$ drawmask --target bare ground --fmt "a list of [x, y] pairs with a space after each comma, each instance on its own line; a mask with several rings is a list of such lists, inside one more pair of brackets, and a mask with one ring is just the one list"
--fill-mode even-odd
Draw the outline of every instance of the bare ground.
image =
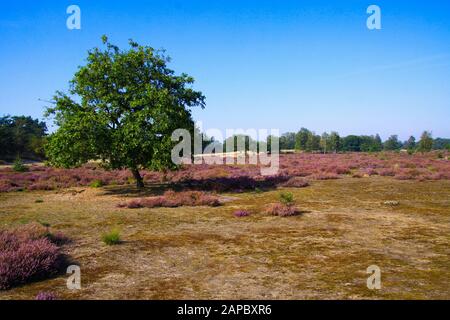
[[[82, 267], [82, 291], [69, 291], [66, 287], [67, 274], [0, 293], [0, 299], [33, 299], [39, 291], [52, 291], [65, 299], [450, 299], [450, 180], [424, 182], [402, 181], [379, 177], [360, 179], [345, 179], [313, 182], [309, 188], [289, 189], [295, 196], [301, 215], [285, 218], [268, 216], [262, 212], [268, 204], [276, 201], [280, 190], [257, 193], [224, 194], [224, 205], [219, 207], [136, 209], [118, 209], [117, 203], [139, 195], [134, 191], [125, 187], [109, 187], [102, 189], [81, 188], [47, 192], [21, 192], [0, 194], [0, 227], [4, 228], [33, 221], [50, 223], [53, 229], [61, 231], [74, 240], [63, 249]], [[366, 288], [366, 268], [371, 265], [380, 266], [382, 274], [382, 289], [373, 291]], [[116, 246], [107, 246], [101, 242], [101, 234], [116, 227], [120, 229], [124, 242]], [[253, 214], [246, 218], [235, 218], [232, 213], [238, 209], [249, 209]], [[399, 201], [398, 207], [384, 204], [387, 200]], [[39, 198], [43, 203], [34, 203]]]

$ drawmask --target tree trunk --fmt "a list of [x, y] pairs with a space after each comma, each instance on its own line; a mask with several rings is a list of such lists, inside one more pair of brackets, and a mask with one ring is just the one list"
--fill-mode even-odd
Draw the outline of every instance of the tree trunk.
[[144, 183], [143, 179], [140, 174], [138, 169], [134, 168], [130, 170], [131, 171], [135, 180], [136, 180], [136, 185], [138, 189], [140, 189], [144, 188]]

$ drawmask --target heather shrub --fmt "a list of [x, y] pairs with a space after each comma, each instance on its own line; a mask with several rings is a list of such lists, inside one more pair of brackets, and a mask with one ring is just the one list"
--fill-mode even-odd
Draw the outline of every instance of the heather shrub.
[[24, 283], [49, 277], [57, 273], [62, 262], [62, 257], [59, 247], [55, 244], [47, 237], [48, 233], [46, 228], [37, 224], [30, 224], [11, 231], [0, 231], [0, 290], [4, 290]]
[[166, 191], [163, 196], [150, 197], [131, 201], [123, 204], [119, 204], [119, 207], [124, 207], [132, 209], [135, 208], [140, 208], [147, 207], [145, 208], [168, 207], [193, 206], [211, 206], [213, 207], [221, 205], [218, 197], [204, 192], [196, 191], [186, 191], [182, 192]]
[[281, 185], [284, 187], [301, 188], [307, 187], [310, 185], [308, 181], [308, 180], [305, 179], [301, 177], [293, 177]]
[[234, 216], [237, 217], [245, 217], [250, 216], [250, 213], [248, 211], [244, 210], [238, 210], [234, 212]]
[[110, 245], [116, 245], [121, 243], [120, 232], [116, 229], [115, 229], [111, 231], [102, 235], [102, 240], [105, 244]]
[[298, 212], [294, 205], [288, 205], [281, 203], [273, 203], [275, 204], [270, 204], [268, 208], [264, 211], [267, 213], [271, 215], [283, 217], [298, 215]]
[[35, 300], [44, 301], [58, 300], [58, 298], [56, 294], [51, 292], [45, 292], [41, 291], [36, 295]]

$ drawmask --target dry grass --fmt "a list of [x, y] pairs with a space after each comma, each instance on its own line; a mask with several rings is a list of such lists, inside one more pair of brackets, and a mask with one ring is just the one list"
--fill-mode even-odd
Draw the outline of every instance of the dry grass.
[[[224, 194], [224, 205], [220, 207], [145, 208], [134, 210], [117, 208], [117, 204], [143, 195], [125, 187], [88, 188], [59, 191], [14, 192], [0, 195], [0, 227], [5, 228], [32, 221], [44, 221], [74, 240], [67, 248], [68, 253], [82, 268], [82, 291], [70, 291], [65, 288], [66, 276], [31, 284], [0, 293], [0, 299], [33, 299], [41, 291], [53, 291], [62, 299], [330, 299], [410, 299], [450, 299], [450, 180], [424, 182], [400, 181], [383, 176], [358, 179], [349, 178], [313, 182], [309, 188], [286, 189], [294, 195], [302, 215], [284, 218], [263, 214], [267, 205], [278, 200], [279, 190], [261, 193]], [[373, 264], [379, 265], [382, 272], [382, 290], [371, 291], [366, 288], [366, 268]], [[123, 242], [117, 246], [107, 246], [101, 240], [101, 235], [114, 228], [120, 228]], [[247, 210], [253, 213], [244, 219], [236, 219], [232, 214], [237, 210]], [[385, 205], [385, 201], [398, 201], [399, 205], [393, 206]], [[153, 190], [147, 190], [145, 196], [152, 195]], [[43, 203], [35, 203], [35, 199], [42, 199]]]

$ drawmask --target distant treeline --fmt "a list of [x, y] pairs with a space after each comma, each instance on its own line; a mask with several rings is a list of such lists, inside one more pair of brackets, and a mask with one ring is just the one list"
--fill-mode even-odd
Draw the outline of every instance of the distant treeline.
[[394, 151], [404, 149], [412, 152], [417, 151], [424, 152], [428, 152], [432, 150], [450, 149], [450, 139], [443, 139], [441, 138], [433, 139], [430, 132], [424, 131], [419, 140], [412, 136], [407, 141], [400, 141], [397, 135], [391, 135], [384, 143], [378, 134], [369, 136], [367, 135], [349, 135], [345, 137], [341, 137], [337, 132], [325, 133], [321, 135], [317, 135], [313, 132], [305, 128], [301, 128], [297, 133], [293, 132], [289, 132], [282, 135], [279, 139], [280, 149], [305, 151], [310, 152], [318, 151], [325, 152], [378, 152], [383, 150], [388, 151]]
[[[318, 135], [305, 128], [301, 128], [297, 133], [293, 132], [289, 132], [284, 134], [279, 137], [279, 146], [281, 150], [293, 150], [309, 152], [324, 152], [328, 153], [341, 152], [371, 152], [405, 150], [412, 152], [428, 152], [432, 150], [441, 150], [446, 149], [450, 150], [450, 139], [445, 139], [441, 138], [433, 139], [431, 133], [425, 130], [418, 141], [412, 136], [406, 141], [400, 141], [397, 135], [391, 135], [384, 143], [378, 134], [369, 136], [367, 135], [352, 135], [341, 137], [337, 132], [325, 133]], [[247, 135], [240, 134], [228, 138], [222, 143], [212, 138], [204, 137], [204, 147], [212, 142], [216, 144], [219, 150], [227, 151], [227, 145], [231, 145], [228, 151], [236, 151], [244, 146], [246, 151], [262, 150], [263, 151], [271, 149], [270, 145], [273, 137], [269, 136], [266, 141], [257, 141]]]
[[20, 116], [4, 116], [0, 118], [0, 160], [11, 161], [20, 158], [34, 160], [39, 160], [44, 158], [44, 146], [47, 130], [46, 124], [30, 117]]

